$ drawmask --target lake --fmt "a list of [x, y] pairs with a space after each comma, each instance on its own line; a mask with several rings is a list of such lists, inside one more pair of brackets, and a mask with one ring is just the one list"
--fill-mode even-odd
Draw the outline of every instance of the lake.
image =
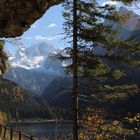
[[72, 123], [70, 122], [63, 122], [57, 124], [57, 126], [55, 122], [45, 122], [43, 123], [13, 123], [9, 125], [11, 127], [16, 130], [19, 130], [29, 135], [33, 135], [34, 137], [39, 138], [43, 137], [47, 138], [51, 136], [55, 136], [56, 133], [58, 137], [58, 135], [70, 136], [72, 132]]

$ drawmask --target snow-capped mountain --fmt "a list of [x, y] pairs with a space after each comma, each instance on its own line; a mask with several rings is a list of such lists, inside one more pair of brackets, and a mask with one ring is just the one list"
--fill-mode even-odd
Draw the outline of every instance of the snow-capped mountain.
[[60, 50], [59, 49], [55, 49], [54, 47], [43, 42], [43, 43], [36, 44], [28, 48], [26, 48], [26, 47], [22, 45], [20, 46], [15, 54], [9, 57], [9, 62], [12, 67], [18, 67], [28, 69], [28, 70], [33, 69], [41, 68], [48, 57], [51, 55], [57, 54]]
[[52, 46], [45, 43], [38, 43], [28, 48], [24, 46], [23, 45], [19, 47], [15, 54], [11, 53], [8, 50], [7, 53], [9, 57], [9, 69], [8, 73], [3, 76], [8, 79], [17, 83], [23, 87], [31, 90], [35, 92], [40, 93], [51, 83], [53, 79], [59, 76], [65, 76], [65, 74], [63, 66], [63, 62], [62, 62], [59, 60], [53, 59], [51, 58], [62, 50], [58, 49], [57, 49]]

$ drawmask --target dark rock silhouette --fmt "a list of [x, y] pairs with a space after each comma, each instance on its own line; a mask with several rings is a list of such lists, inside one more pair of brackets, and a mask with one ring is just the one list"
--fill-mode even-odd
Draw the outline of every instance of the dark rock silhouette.
[[46, 11], [47, 10], [52, 6], [60, 3], [63, 0], [0, 0], [0, 37], [14, 37], [21, 36], [23, 32], [27, 30], [30, 26], [31, 25], [38, 19], [43, 16], [43, 15]]

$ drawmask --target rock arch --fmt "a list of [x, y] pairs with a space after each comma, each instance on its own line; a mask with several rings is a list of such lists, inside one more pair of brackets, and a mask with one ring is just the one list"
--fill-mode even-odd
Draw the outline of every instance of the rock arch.
[[6, 38], [10, 37], [14, 37], [21, 36], [25, 30], [26, 31], [38, 18], [42, 17], [46, 10], [47, 10], [51, 7], [58, 4], [64, 0], [0, 0], [0, 37], [6, 37]]

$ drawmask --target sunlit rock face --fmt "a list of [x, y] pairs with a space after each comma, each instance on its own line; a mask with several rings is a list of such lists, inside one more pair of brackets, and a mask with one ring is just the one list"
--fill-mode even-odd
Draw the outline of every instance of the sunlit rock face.
[[42, 17], [46, 10], [50, 8], [52, 6], [58, 4], [64, 0], [0, 0], [0, 37], [16, 37], [22, 35], [22, 33], [28, 29], [35, 21], [41, 17]]

